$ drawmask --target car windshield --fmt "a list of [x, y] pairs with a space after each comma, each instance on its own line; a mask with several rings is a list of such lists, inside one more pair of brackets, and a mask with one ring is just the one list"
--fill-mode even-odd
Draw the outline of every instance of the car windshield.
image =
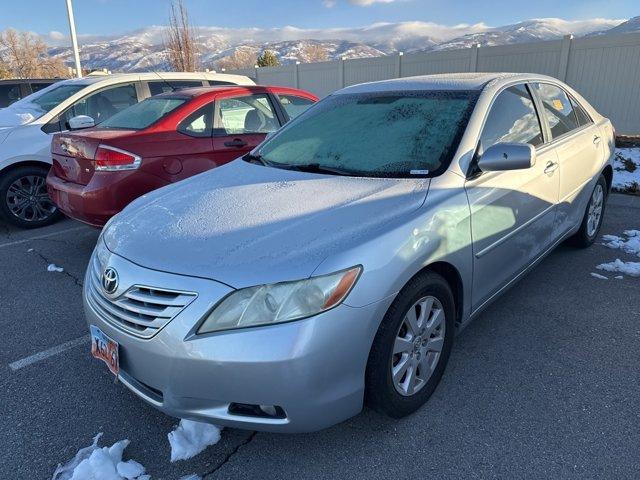
[[39, 118], [67, 99], [87, 86], [87, 84], [81, 83], [74, 83], [72, 84], [54, 84], [48, 87], [30, 95], [12, 104], [8, 107], [0, 110], [0, 126], [12, 126], [23, 125]]
[[186, 98], [156, 97], [152, 97], [133, 105], [121, 111], [99, 124], [100, 128], [140, 130], [148, 127], [162, 118], [186, 102]]
[[268, 141], [248, 159], [256, 157], [265, 164], [276, 167], [346, 175], [381, 177], [406, 177], [418, 175], [438, 176], [450, 163], [477, 99], [477, 93], [472, 91], [418, 91], [414, 92], [382, 92], [362, 94], [339, 94], [331, 96], [312, 107]]

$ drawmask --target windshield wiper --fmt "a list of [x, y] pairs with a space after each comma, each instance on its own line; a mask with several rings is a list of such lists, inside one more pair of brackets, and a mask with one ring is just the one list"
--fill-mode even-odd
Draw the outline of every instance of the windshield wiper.
[[248, 153], [242, 157], [243, 159], [244, 160], [250, 163], [268, 166], [269, 164], [260, 154], [256, 154]]
[[323, 173], [335, 175], [348, 176], [359, 176], [357, 172], [342, 169], [335, 167], [330, 167], [318, 164], [319, 163], [312, 163], [308, 164], [290, 164], [282, 165], [282, 168], [305, 172], [314, 173]]

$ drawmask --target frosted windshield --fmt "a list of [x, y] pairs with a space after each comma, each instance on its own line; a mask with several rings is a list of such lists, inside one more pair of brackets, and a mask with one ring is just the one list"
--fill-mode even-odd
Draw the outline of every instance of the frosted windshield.
[[312, 107], [261, 147], [259, 153], [266, 162], [276, 166], [295, 168], [315, 167], [338, 170], [344, 173], [365, 176], [405, 176], [431, 174], [439, 174], [450, 162], [475, 103], [476, 93], [464, 91], [424, 91], [420, 92], [390, 92], [371, 94], [341, 94], [330, 97]]

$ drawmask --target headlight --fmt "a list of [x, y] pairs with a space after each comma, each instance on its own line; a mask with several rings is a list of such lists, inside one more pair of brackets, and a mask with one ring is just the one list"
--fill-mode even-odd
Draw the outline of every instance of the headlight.
[[237, 290], [225, 298], [208, 316], [198, 329], [199, 334], [223, 330], [286, 322], [315, 315], [339, 305], [346, 297], [353, 287], [363, 269], [359, 266], [331, 274], [298, 281], [264, 285]]

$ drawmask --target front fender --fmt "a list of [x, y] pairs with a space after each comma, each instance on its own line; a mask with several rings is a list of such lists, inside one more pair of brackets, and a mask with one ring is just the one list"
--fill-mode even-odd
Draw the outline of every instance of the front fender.
[[0, 145], [0, 170], [4, 169], [13, 165], [25, 162], [39, 162], [50, 165], [52, 164], [52, 160], [50, 151], [51, 137], [40, 129], [41, 125], [38, 124], [34, 125], [30, 124], [12, 128], [5, 139]]
[[315, 271], [314, 275], [328, 273], [357, 264], [363, 264], [363, 273], [356, 286], [344, 303], [354, 307], [361, 307], [396, 295], [410, 279], [427, 266], [436, 262], [445, 262], [453, 266], [459, 273], [463, 284], [463, 324], [469, 316], [473, 256], [469, 205], [463, 186], [464, 180], [456, 174], [448, 172], [432, 180], [423, 206], [401, 224], [383, 234], [349, 250], [325, 259]]

